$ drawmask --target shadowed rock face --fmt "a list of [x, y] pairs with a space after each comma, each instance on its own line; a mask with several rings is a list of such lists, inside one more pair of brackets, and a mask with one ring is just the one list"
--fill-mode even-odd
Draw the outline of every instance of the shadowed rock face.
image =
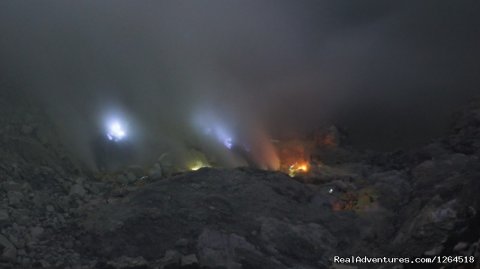
[[[390, 153], [361, 152], [346, 148], [338, 149], [340, 163], [315, 167], [307, 177], [293, 179], [283, 174], [252, 169], [222, 169], [204, 168], [197, 171], [162, 177], [161, 173], [142, 180], [144, 171], [139, 167], [131, 167], [126, 185], [114, 174], [101, 179], [83, 170], [60, 143], [54, 127], [40, 111], [33, 111], [28, 102], [11, 94], [2, 93], [0, 146], [0, 268], [278, 268], [328, 268], [333, 256], [363, 255], [376, 256], [475, 255], [479, 258], [480, 192], [480, 129], [479, 104], [474, 104], [458, 115], [450, 134], [416, 150]], [[12, 109], [24, 112], [10, 117]], [[355, 158], [342, 158], [349, 153]], [[336, 158], [333, 150], [330, 157]]]
[[[97, 243], [95, 251], [109, 257], [121, 255], [132, 256], [142, 256], [149, 259], [158, 259], [158, 255], [173, 247], [178, 240], [187, 239], [182, 250], [188, 253], [199, 253], [199, 259], [213, 266], [234, 263], [241, 264], [242, 260], [248, 260], [248, 255], [253, 255], [266, 262], [275, 258], [279, 267], [281, 259], [288, 263], [294, 262], [313, 266], [319, 262], [325, 263], [341, 239], [333, 235], [326, 226], [333, 221], [346, 227], [350, 226], [346, 232], [355, 233], [355, 216], [333, 216], [330, 206], [312, 201], [316, 191], [306, 185], [292, 180], [287, 175], [251, 170], [226, 170], [202, 169], [198, 172], [184, 174], [151, 184], [146, 188], [133, 192], [120, 200], [91, 211], [83, 223]], [[208, 255], [223, 257], [217, 261]], [[237, 247], [246, 253], [236, 254]]]

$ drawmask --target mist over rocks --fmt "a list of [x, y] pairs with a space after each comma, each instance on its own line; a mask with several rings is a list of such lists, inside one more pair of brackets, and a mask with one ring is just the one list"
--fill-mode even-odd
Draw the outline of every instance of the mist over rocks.
[[[0, 31], [5, 38], [0, 42], [2, 84], [24, 92], [44, 106], [61, 134], [59, 138], [89, 166], [94, 167], [91, 140], [105, 129], [105, 118], [115, 115], [127, 118], [138, 142], [138, 162], [158, 158], [158, 152], [174, 149], [181, 152], [195, 141], [225, 160], [229, 156], [202, 139], [194, 141], [198, 134], [191, 122], [198, 114], [210, 110], [229, 123], [238, 123], [240, 129], [259, 129], [268, 137], [276, 137], [275, 129], [284, 127], [296, 130], [315, 127], [322, 122], [340, 122], [350, 128], [350, 134], [357, 145], [388, 150], [405, 147], [416, 147], [441, 134], [447, 125], [445, 119], [459, 105], [472, 98], [480, 86], [478, 40], [478, 3], [469, 0], [404, 3], [385, 3], [371, 0], [348, 4], [324, 1], [213, 1], [209, 4], [162, 1], [155, 3], [131, 3], [127, 1], [89, 1], [78, 3], [5, 2], [0, 4]], [[36, 132], [35, 127], [27, 124], [21, 127], [24, 134]], [[45, 130], [37, 130], [40, 138]]]
[[[60, 142], [47, 114], [31, 110], [28, 100], [13, 92], [4, 91], [2, 100], [9, 100], [1, 107], [5, 111], [12, 109], [23, 112], [14, 117], [7, 113], [2, 114], [2, 152], [0, 192], [0, 263], [3, 268], [317, 268], [330, 268], [333, 256], [365, 255], [370, 257], [381, 256], [473, 255], [479, 259], [480, 235], [478, 231], [480, 201], [478, 197], [480, 168], [478, 158], [480, 157], [478, 103], [473, 103], [457, 115], [450, 134], [415, 150], [392, 153], [364, 152], [347, 146], [341, 150], [341, 156], [349, 152], [356, 157], [315, 167], [308, 176], [291, 178], [284, 174], [248, 168], [227, 169], [203, 168], [197, 171], [169, 174], [155, 172], [155, 177], [149, 177], [150, 170], [133, 165], [124, 171], [133, 175], [133, 181], [123, 181], [120, 173], [102, 177], [90, 172]], [[37, 130], [50, 126], [41, 139], [37, 136]], [[37, 126], [26, 132], [24, 125]]]

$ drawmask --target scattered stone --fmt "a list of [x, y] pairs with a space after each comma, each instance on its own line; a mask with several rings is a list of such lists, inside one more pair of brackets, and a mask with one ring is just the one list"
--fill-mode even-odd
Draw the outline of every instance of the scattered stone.
[[21, 204], [24, 197], [22, 193], [15, 191], [9, 191], [7, 195], [8, 196], [9, 204], [13, 206], [18, 206]]
[[123, 256], [119, 258], [112, 261], [108, 262], [108, 265], [113, 266], [114, 266], [114, 268], [122, 269], [133, 268], [147, 268], [148, 262], [142, 257], [135, 257], [135, 258]]
[[122, 174], [116, 177], [116, 181], [122, 185], [127, 185], [131, 182], [130, 181], [126, 175]]
[[145, 175], [145, 170], [142, 166], [138, 165], [131, 165], [127, 167], [127, 169], [128, 173], [132, 174], [135, 178], [139, 178]]
[[167, 250], [165, 253], [164, 257], [161, 260], [161, 268], [166, 269], [175, 269], [179, 267], [180, 263], [181, 254], [175, 250]]
[[30, 229], [30, 231], [32, 238], [36, 239], [38, 238], [43, 234], [44, 230], [42, 227], [40, 227], [36, 226], [38, 227], [34, 227]]
[[[15, 261], [16, 259], [17, 254], [17, 250], [16, 248], [4, 235], [0, 234], [0, 246], [1, 246], [3, 250], [1, 256], [2, 259], [8, 261]], [[1, 248], [0, 250], [1, 252]]]
[[424, 252], [424, 255], [429, 256], [434, 256], [438, 255], [442, 252], [443, 248], [443, 246], [437, 246], [429, 250]]
[[55, 208], [51, 205], [47, 205], [46, 208], [47, 211], [50, 212], [54, 212], [55, 210]]
[[9, 220], [9, 215], [7, 210], [1, 209], [0, 210], [0, 225], [7, 223]]
[[242, 258], [240, 254], [242, 250], [249, 252], [256, 252], [255, 247], [240, 236], [233, 234], [227, 234], [208, 229], [204, 229], [198, 240], [197, 248], [200, 260], [202, 265], [209, 266], [214, 268], [218, 267], [233, 268], [241, 268], [240, 261]]
[[2, 187], [5, 191], [14, 191], [21, 192], [22, 190], [22, 185], [16, 182], [12, 181], [8, 181], [4, 183]]
[[77, 195], [81, 197], [85, 196], [86, 192], [82, 185], [77, 183], [78, 184], [73, 185], [70, 190], [70, 195]]
[[128, 172], [126, 175], [128, 185], [129, 184], [130, 184], [136, 181], [137, 177], [138, 178], [134, 173]]
[[333, 264], [331, 267], [331, 269], [355, 269], [359, 268], [357, 266], [353, 266], [340, 264]]
[[176, 248], [177, 247], [183, 248], [188, 246], [189, 244], [189, 243], [188, 239], [182, 238], [183, 239], [179, 239], [175, 244]]
[[198, 260], [195, 254], [189, 254], [191, 255], [182, 256], [181, 260], [181, 264], [182, 268], [193, 268], [196, 266], [198, 266]]
[[25, 135], [31, 135], [33, 132], [34, 128], [32, 126], [28, 125], [23, 125], [22, 128], [22, 133]]
[[468, 243], [464, 242], [460, 242], [458, 243], [454, 246], [453, 251], [458, 252], [459, 252], [466, 249], [468, 247]]

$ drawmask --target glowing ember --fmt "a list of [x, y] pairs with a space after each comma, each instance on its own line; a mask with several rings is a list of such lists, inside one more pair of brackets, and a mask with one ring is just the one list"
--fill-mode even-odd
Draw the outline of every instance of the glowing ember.
[[297, 175], [298, 174], [304, 174], [308, 172], [310, 167], [309, 163], [305, 162], [295, 162], [295, 163], [289, 166], [288, 172], [289, 176], [293, 177]]

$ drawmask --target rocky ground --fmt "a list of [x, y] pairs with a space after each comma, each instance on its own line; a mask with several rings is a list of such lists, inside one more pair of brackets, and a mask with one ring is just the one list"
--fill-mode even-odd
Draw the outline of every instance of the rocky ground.
[[[333, 149], [325, 158], [325, 162], [314, 167], [310, 175], [293, 179], [284, 174], [243, 168], [227, 170], [210, 168], [164, 177], [157, 171], [145, 172], [137, 167], [129, 167], [122, 176], [101, 177], [82, 172], [61, 145], [46, 116], [11, 91], [0, 95], [0, 142], [0, 268], [276, 268], [363, 268], [358, 265], [343, 267], [331, 263], [333, 256], [395, 256], [474, 255], [478, 262], [480, 258], [480, 125], [480, 102], [475, 103], [457, 116], [450, 135], [416, 150], [383, 154], [371, 152], [357, 152], [344, 148]], [[478, 263], [470, 267], [452, 266], [446, 268], [479, 268]], [[387, 265], [381, 268], [418, 268]]]

